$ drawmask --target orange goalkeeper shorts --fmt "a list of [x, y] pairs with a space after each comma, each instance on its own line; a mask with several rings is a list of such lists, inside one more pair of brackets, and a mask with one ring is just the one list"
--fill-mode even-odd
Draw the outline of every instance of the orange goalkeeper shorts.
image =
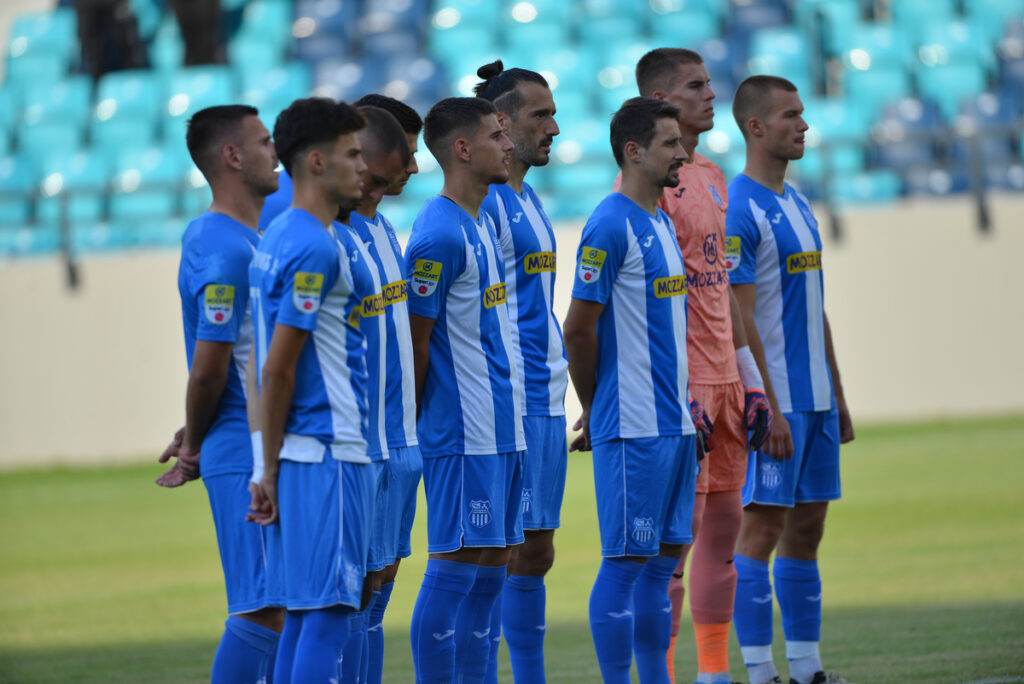
[[718, 492], [738, 490], [743, 487], [747, 475], [748, 435], [745, 423], [745, 387], [741, 381], [727, 384], [715, 385], [690, 385], [691, 393], [701, 404], [713, 423], [713, 450], [708, 452], [701, 463], [696, 485], [696, 493]]

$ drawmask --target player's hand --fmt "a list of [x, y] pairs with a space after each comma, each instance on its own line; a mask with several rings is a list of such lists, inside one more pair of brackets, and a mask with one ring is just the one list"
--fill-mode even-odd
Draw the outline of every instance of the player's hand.
[[764, 392], [758, 389], [751, 389], [746, 392], [745, 401], [745, 413], [747, 430], [750, 434], [749, 447], [752, 451], [761, 449], [770, 434], [772, 429], [773, 415], [767, 398]]
[[184, 428], [180, 428], [175, 434], [171, 442], [157, 460], [161, 463], [165, 463], [172, 458], [176, 458], [177, 462], [161, 475], [155, 482], [160, 486], [173, 488], [181, 486], [198, 477], [198, 454], [187, 454], [183, 447]]
[[692, 421], [696, 429], [697, 447], [697, 456], [699, 461], [703, 460], [706, 453], [711, 451], [714, 447], [712, 438], [714, 427], [710, 418], [696, 399], [691, 396], [689, 403], [689, 407]]
[[265, 474], [258, 485], [252, 484], [250, 490], [252, 498], [246, 520], [265, 526], [279, 522], [279, 515], [277, 493], [277, 477], [276, 473], [272, 475]]
[[790, 427], [788, 422], [783, 414], [780, 412], [774, 414], [770, 433], [767, 441], [763, 448], [763, 452], [775, 460], [789, 460], [793, 457], [794, 447]]
[[173, 439], [158, 458], [158, 462], [165, 463], [172, 458], [177, 458], [179, 450], [183, 442], [185, 428], [181, 427], [174, 435]]
[[849, 410], [846, 404], [845, 400], [837, 401], [839, 425], [840, 444], [845, 444], [854, 440], [855, 438], [854, 430]]
[[589, 411], [584, 411], [572, 427], [573, 431], [581, 431], [581, 434], [574, 438], [569, 447], [569, 451], [591, 451], [589, 424]]

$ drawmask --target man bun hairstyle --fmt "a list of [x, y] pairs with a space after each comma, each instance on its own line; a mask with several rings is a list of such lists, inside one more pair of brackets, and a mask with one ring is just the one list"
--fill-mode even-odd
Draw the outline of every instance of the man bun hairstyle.
[[547, 81], [541, 74], [527, 69], [515, 68], [505, 70], [501, 59], [482, 66], [477, 71], [477, 75], [483, 80], [474, 87], [474, 91], [477, 97], [493, 102], [498, 110], [515, 119], [524, 103], [524, 99], [518, 90], [518, 85], [522, 83], [536, 83], [546, 88], [550, 87]]
[[441, 100], [433, 106], [426, 116], [424, 122], [424, 142], [434, 157], [442, 164], [447, 162], [449, 151], [449, 145], [455, 138], [472, 134], [478, 128], [483, 117], [497, 112], [495, 106], [487, 100], [473, 97], [452, 97]]
[[203, 109], [195, 113], [187, 122], [186, 137], [186, 145], [192, 160], [205, 176], [216, 171], [215, 161], [221, 146], [229, 142], [240, 144], [240, 132], [242, 121], [249, 116], [258, 116], [258, 110], [254, 107], [246, 105], [222, 105]]
[[740, 83], [734, 96], [732, 108], [734, 118], [745, 140], [748, 136], [747, 123], [751, 118], [765, 119], [770, 111], [771, 103], [770, 93], [774, 90], [781, 90], [787, 92], [797, 92], [797, 87], [790, 81], [781, 77], [770, 75], [755, 75], [747, 78]]
[[690, 64], [703, 64], [704, 60], [699, 54], [691, 50], [683, 48], [656, 48], [645, 54], [638, 62], [635, 70], [635, 74], [639, 92], [642, 97], [652, 97], [655, 91], [670, 91], [674, 86], [678, 69], [682, 66]]
[[298, 156], [315, 146], [336, 141], [340, 136], [358, 131], [366, 125], [366, 118], [354, 107], [346, 103], [319, 97], [297, 99], [286, 109], [280, 113], [275, 123], [273, 134], [278, 157], [288, 174], [294, 177], [293, 166]]
[[635, 142], [644, 148], [648, 148], [653, 140], [657, 121], [663, 118], [669, 118], [677, 122], [680, 113], [676, 106], [664, 100], [641, 97], [628, 99], [613, 116], [610, 128], [610, 140], [614, 157], [620, 169], [624, 164], [624, 147], [629, 142]]

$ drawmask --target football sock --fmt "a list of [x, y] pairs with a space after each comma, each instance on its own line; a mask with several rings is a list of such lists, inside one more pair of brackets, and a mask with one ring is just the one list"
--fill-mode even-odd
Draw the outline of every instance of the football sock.
[[370, 621], [367, 631], [368, 652], [367, 659], [367, 684], [380, 684], [382, 680], [384, 638], [382, 621], [394, 587], [394, 581], [382, 584], [379, 592], [374, 592], [374, 598], [370, 610]]
[[772, 662], [771, 645], [773, 637], [772, 626], [773, 601], [768, 569], [768, 563], [737, 554], [734, 559], [738, 577], [735, 596], [734, 617], [737, 636], [748, 672], [751, 684], [770, 681], [777, 673]]
[[478, 567], [473, 564], [429, 558], [414, 609], [410, 629], [410, 635], [417, 682], [421, 684], [448, 683], [455, 681], [455, 635], [456, 615], [474, 583]]
[[666, 656], [668, 674], [670, 681], [675, 682], [675, 652], [677, 637], [677, 635], [671, 635], [668, 650]]
[[367, 636], [368, 610], [354, 611], [349, 615], [349, 635], [344, 647], [344, 668], [342, 674], [341, 684], [359, 684], [362, 672], [364, 647]]
[[492, 607], [489, 637], [490, 643], [487, 667], [483, 684], [498, 684], [498, 661], [502, 632], [502, 612], [504, 587], [498, 594]]
[[668, 595], [668, 586], [672, 573], [678, 562], [677, 558], [660, 555], [649, 558], [637, 580], [634, 590], [635, 619], [633, 644], [639, 677], [644, 683], [653, 682], [669, 683], [667, 664], [667, 652], [670, 640], [671, 618], [671, 605]]
[[729, 670], [728, 655], [728, 636], [730, 622], [723, 623], [707, 624], [695, 623], [694, 627], [697, 650], [698, 672], [698, 681], [705, 681], [700, 678], [704, 676], [709, 683], [717, 679], [727, 679]]
[[589, 621], [604, 684], [629, 684], [634, 626], [634, 586], [644, 568], [643, 564], [621, 558], [603, 558], [589, 600]]
[[211, 677], [211, 684], [246, 684], [259, 681], [273, 671], [273, 658], [280, 635], [275, 631], [238, 616], [230, 616], [225, 623], [225, 628], [214, 659]]
[[[778, 673], [772, 661], [770, 660], [757, 664], [747, 664], [748, 675], [750, 684], [771, 684], [778, 677]], [[770, 648], [768, 648], [768, 656], [770, 659]]]
[[503, 586], [507, 570], [506, 564], [499, 566], [481, 566], [477, 568], [476, 577], [467, 597], [463, 600], [456, 617], [456, 668], [459, 675], [459, 681], [468, 684], [476, 682], [482, 683], [486, 674], [492, 642], [490, 638], [492, 613], [495, 601]]
[[502, 625], [515, 681], [541, 683], [545, 682], [543, 649], [545, 630], [546, 591], [543, 576], [521, 575], [512, 574], [506, 580], [502, 608]]
[[806, 684], [812, 680], [815, 672], [822, 670], [818, 647], [820, 637], [822, 588], [817, 562], [776, 556], [773, 568], [775, 591], [779, 602], [786, 641], [787, 658], [790, 662], [791, 677], [801, 684]]
[[297, 642], [303, 622], [304, 611], [287, 611], [283, 629], [279, 639], [273, 672], [273, 680], [275, 684], [291, 684], [291, 676]]
[[330, 684], [332, 679], [340, 682], [344, 668], [343, 659], [344, 647], [348, 639], [352, 609], [348, 607], [334, 606], [327, 608], [308, 610], [303, 618], [301, 629], [296, 646], [291, 681], [297, 684]]

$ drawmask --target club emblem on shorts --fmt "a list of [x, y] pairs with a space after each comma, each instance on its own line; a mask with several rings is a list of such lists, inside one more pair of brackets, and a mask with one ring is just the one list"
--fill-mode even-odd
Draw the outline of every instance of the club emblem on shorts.
[[591, 283], [595, 282], [599, 279], [606, 256], [605, 251], [594, 248], [583, 246], [580, 251], [578, 274], [579, 278], [585, 283]]
[[323, 274], [318, 273], [296, 272], [293, 289], [293, 302], [297, 309], [304, 313], [314, 313], [319, 310], [324, 277]]
[[718, 260], [718, 233], [711, 233], [705, 236], [703, 244], [703, 254], [705, 259], [708, 264], [715, 265]]
[[761, 482], [764, 487], [771, 490], [778, 488], [782, 481], [782, 469], [780, 463], [773, 461], [767, 461], [761, 464]]
[[222, 325], [231, 320], [233, 312], [234, 296], [234, 287], [229, 285], [211, 284], [206, 286], [204, 293], [204, 312], [208, 321], [216, 325]]
[[638, 543], [643, 544], [647, 544], [653, 541], [655, 537], [654, 519], [649, 517], [643, 518], [634, 518], [633, 525], [632, 538]]
[[481, 529], [491, 523], [491, 502], [488, 500], [470, 500], [470, 506], [469, 519], [471, 524]]
[[521, 501], [521, 512], [525, 514], [529, 512], [531, 508], [533, 492], [532, 494], [532, 488], [524, 488], [522, 492]]
[[727, 236], [725, 240], [726, 252], [726, 264], [727, 270], [732, 271], [740, 264], [741, 258], [741, 238], [738, 236]]
[[362, 587], [363, 583], [363, 578], [365, 574], [363, 570], [355, 565], [350, 563], [344, 563], [344, 580], [346, 588], [350, 593], [358, 594]]
[[442, 269], [442, 263], [423, 259], [416, 260], [410, 284], [414, 293], [420, 296], [429, 296], [434, 292], [438, 284]]

